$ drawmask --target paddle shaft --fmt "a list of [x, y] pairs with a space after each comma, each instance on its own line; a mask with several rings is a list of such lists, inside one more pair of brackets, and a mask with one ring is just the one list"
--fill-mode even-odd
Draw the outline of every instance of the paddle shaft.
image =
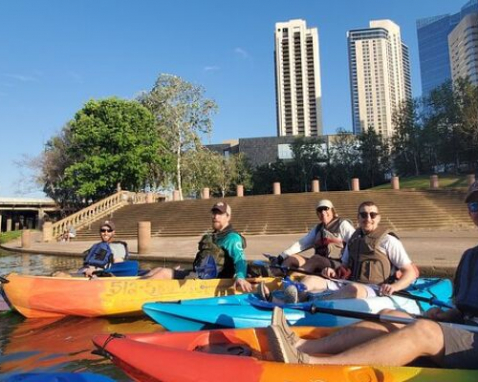
[[[313, 305], [310, 308], [310, 312], [314, 314], [319, 313], [334, 315], [365, 320], [374, 321], [394, 323], [403, 324], [409, 324], [415, 322], [417, 318], [420, 319], [429, 319], [422, 316], [404, 317], [390, 316], [392, 315], [377, 314], [365, 312], [360, 312], [337, 309], [332, 308], [320, 307]], [[465, 330], [478, 333], [478, 326], [467, 325], [450, 323], [443, 323], [454, 328]]]
[[0, 283], [5, 283], [5, 284], [10, 282], [9, 280], [5, 278], [0, 276]]

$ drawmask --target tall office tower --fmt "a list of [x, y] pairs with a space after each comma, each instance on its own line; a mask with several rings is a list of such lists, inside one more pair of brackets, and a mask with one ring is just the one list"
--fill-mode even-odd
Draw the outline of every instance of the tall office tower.
[[305, 21], [299, 19], [286, 22], [275, 23], [275, 67], [276, 89], [277, 125], [278, 136], [300, 135], [305, 136], [317, 136], [322, 135], [321, 82], [320, 77], [319, 41], [317, 28], [307, 28]]
[[370, 21], [370, 27], [366, 29], [352, 30], [347, 33], [348, 41], [350, 79], [351, 93], [353, 126], [354, 134], [359, 134], [372, 126], [377, 133], [381, 133], [385, 137], [391, 137], [393, 133], [392, 118], [394, 112], [402, 102], [411, 98], [410, 66], [408, 48], [401, 40], [400, 29], [395, 23], [389, 20]]
[[473, 84], [478, 85], [478, 12], [466, 15], [448, 36], [448, 41], [449, 47], [452, 79], [454, 83], [459, 77], [463, 78], [468, 77]]
[[451, 69], [448, 42], [448, 36], [466, 15], [474, 12], [478, 12], [478, 0], [469, 0], [461, 9], [458, 13], [451, 15], [449, 14], [431, 17], [417, 20], [417, 31], [419, 52], [422, 89], [422, 95], [426, 96], [436, 87], [451, 79]]

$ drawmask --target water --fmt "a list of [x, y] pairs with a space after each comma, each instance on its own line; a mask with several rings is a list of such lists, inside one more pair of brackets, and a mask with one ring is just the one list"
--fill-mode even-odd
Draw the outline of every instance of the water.
[[[9, 375], [24, 372], [53, 372], [75, 372], [88, 371], [108, 376], [118, 381], [126, 381], [130, 380], [123, 372], [109, 361], [90, 352], [95, 349], [90, 339], [96, 334], [107, 333], [133, 333], [162, 331], [162, 327], [147, 318], [87, 318], [73, 317], [41, 319], [25, 319], [16, 312], [0, 313], [0, 381]], [[0, 251], [0, 275], [16, 272], [25, 274], [46, 275], [58, 270], [78, 269], [82, 263], [81, 258], [71, 257], [18, 254]], [[165, 265], [152, 262], [141, 264], [142, 268], [149, 268]]]

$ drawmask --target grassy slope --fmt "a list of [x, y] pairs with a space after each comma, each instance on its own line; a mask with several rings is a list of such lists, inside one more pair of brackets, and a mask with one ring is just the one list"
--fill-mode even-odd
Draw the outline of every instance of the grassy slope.
[[[454, 188], [467, 187], [467, 179], [465, 175], [441, 174], [439, 176], [438, 174], [439, 188]], [[417, 189], [426, 189], [430, 188], [430, 176], [426, 175], [422, 176], [416, 176], [405, 178], [400, 178], [400, 189], [408, 189], [412, 188]], [[375, 190], [386, 189], [390, 189], [391, 187], [390, 182], [373, 188]]]
[[0, 244], [3, 244], [7, 242], [18, 238], [21, 237], [21, 230], [17, 230], [19, 231], [12, 231], [8, 232], [0, 233]]

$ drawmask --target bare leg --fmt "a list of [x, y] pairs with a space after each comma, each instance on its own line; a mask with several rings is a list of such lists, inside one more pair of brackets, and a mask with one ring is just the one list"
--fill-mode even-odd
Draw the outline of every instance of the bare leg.
[[324, 268], [332, 266], [332, 262], [330, 260], [323, 256], [317, 255], [315, 255], [308, 259], [302, 267], [302, 269], [308, 272], [310, 272], [320, 274], [320, 273]]
[[173, 279], [174, 274], [174, 270], [169, 268], [165, 268], [159, 267], [153, 269], [146, 274], [139, 278], [144, 279], [162, 279], [169, 280]]
[[327, 286], [327, 281], [325, 278], [318, 276], [307, 276], [303, 278], [301, 282], [306, 286], [306, 290], [309, 292], [322, 292], [328, 289]]
[[[308, 354], [317, 354], [321, 353], [330, 354], [337, 354], [345, 351], [350, 348], [357, 346], [366, 342], [397, 330], [405, 326], [401, 324], [386, 323], [367, 321], [361, 321], [357, 323], [346, 327], [323, 338], [314, 340], [308, 340], [300, 339], [296, 344], [297, 349]], [[394, 310], [382, 310], [379, 314], [401, 317], [410, 317], [407, 313]]]
[[373, 364], [377, 365], [398, 366], [406, 365], [421, 356], [427, 356], [436, 361], [442, 359], [444, 352], [444, 339], [442, 330], [438, 324], [430, 320], [418, 320], [414, 323], [406, 326], [389, 334], [380, 336], [376, 338], [338, 354], [328, 357], [310, 357], [309, 363], [320, 364], [347, 364], [366, 365]]
[[354, 298], [363, 299], [367, 298], [368, 294], [367, 289], [363, 285], [354, 283], [355, 284], [347, 284], [338, 290], [333, 292], [330, 294], [321, 298], [324, 300], [343, 299]]

